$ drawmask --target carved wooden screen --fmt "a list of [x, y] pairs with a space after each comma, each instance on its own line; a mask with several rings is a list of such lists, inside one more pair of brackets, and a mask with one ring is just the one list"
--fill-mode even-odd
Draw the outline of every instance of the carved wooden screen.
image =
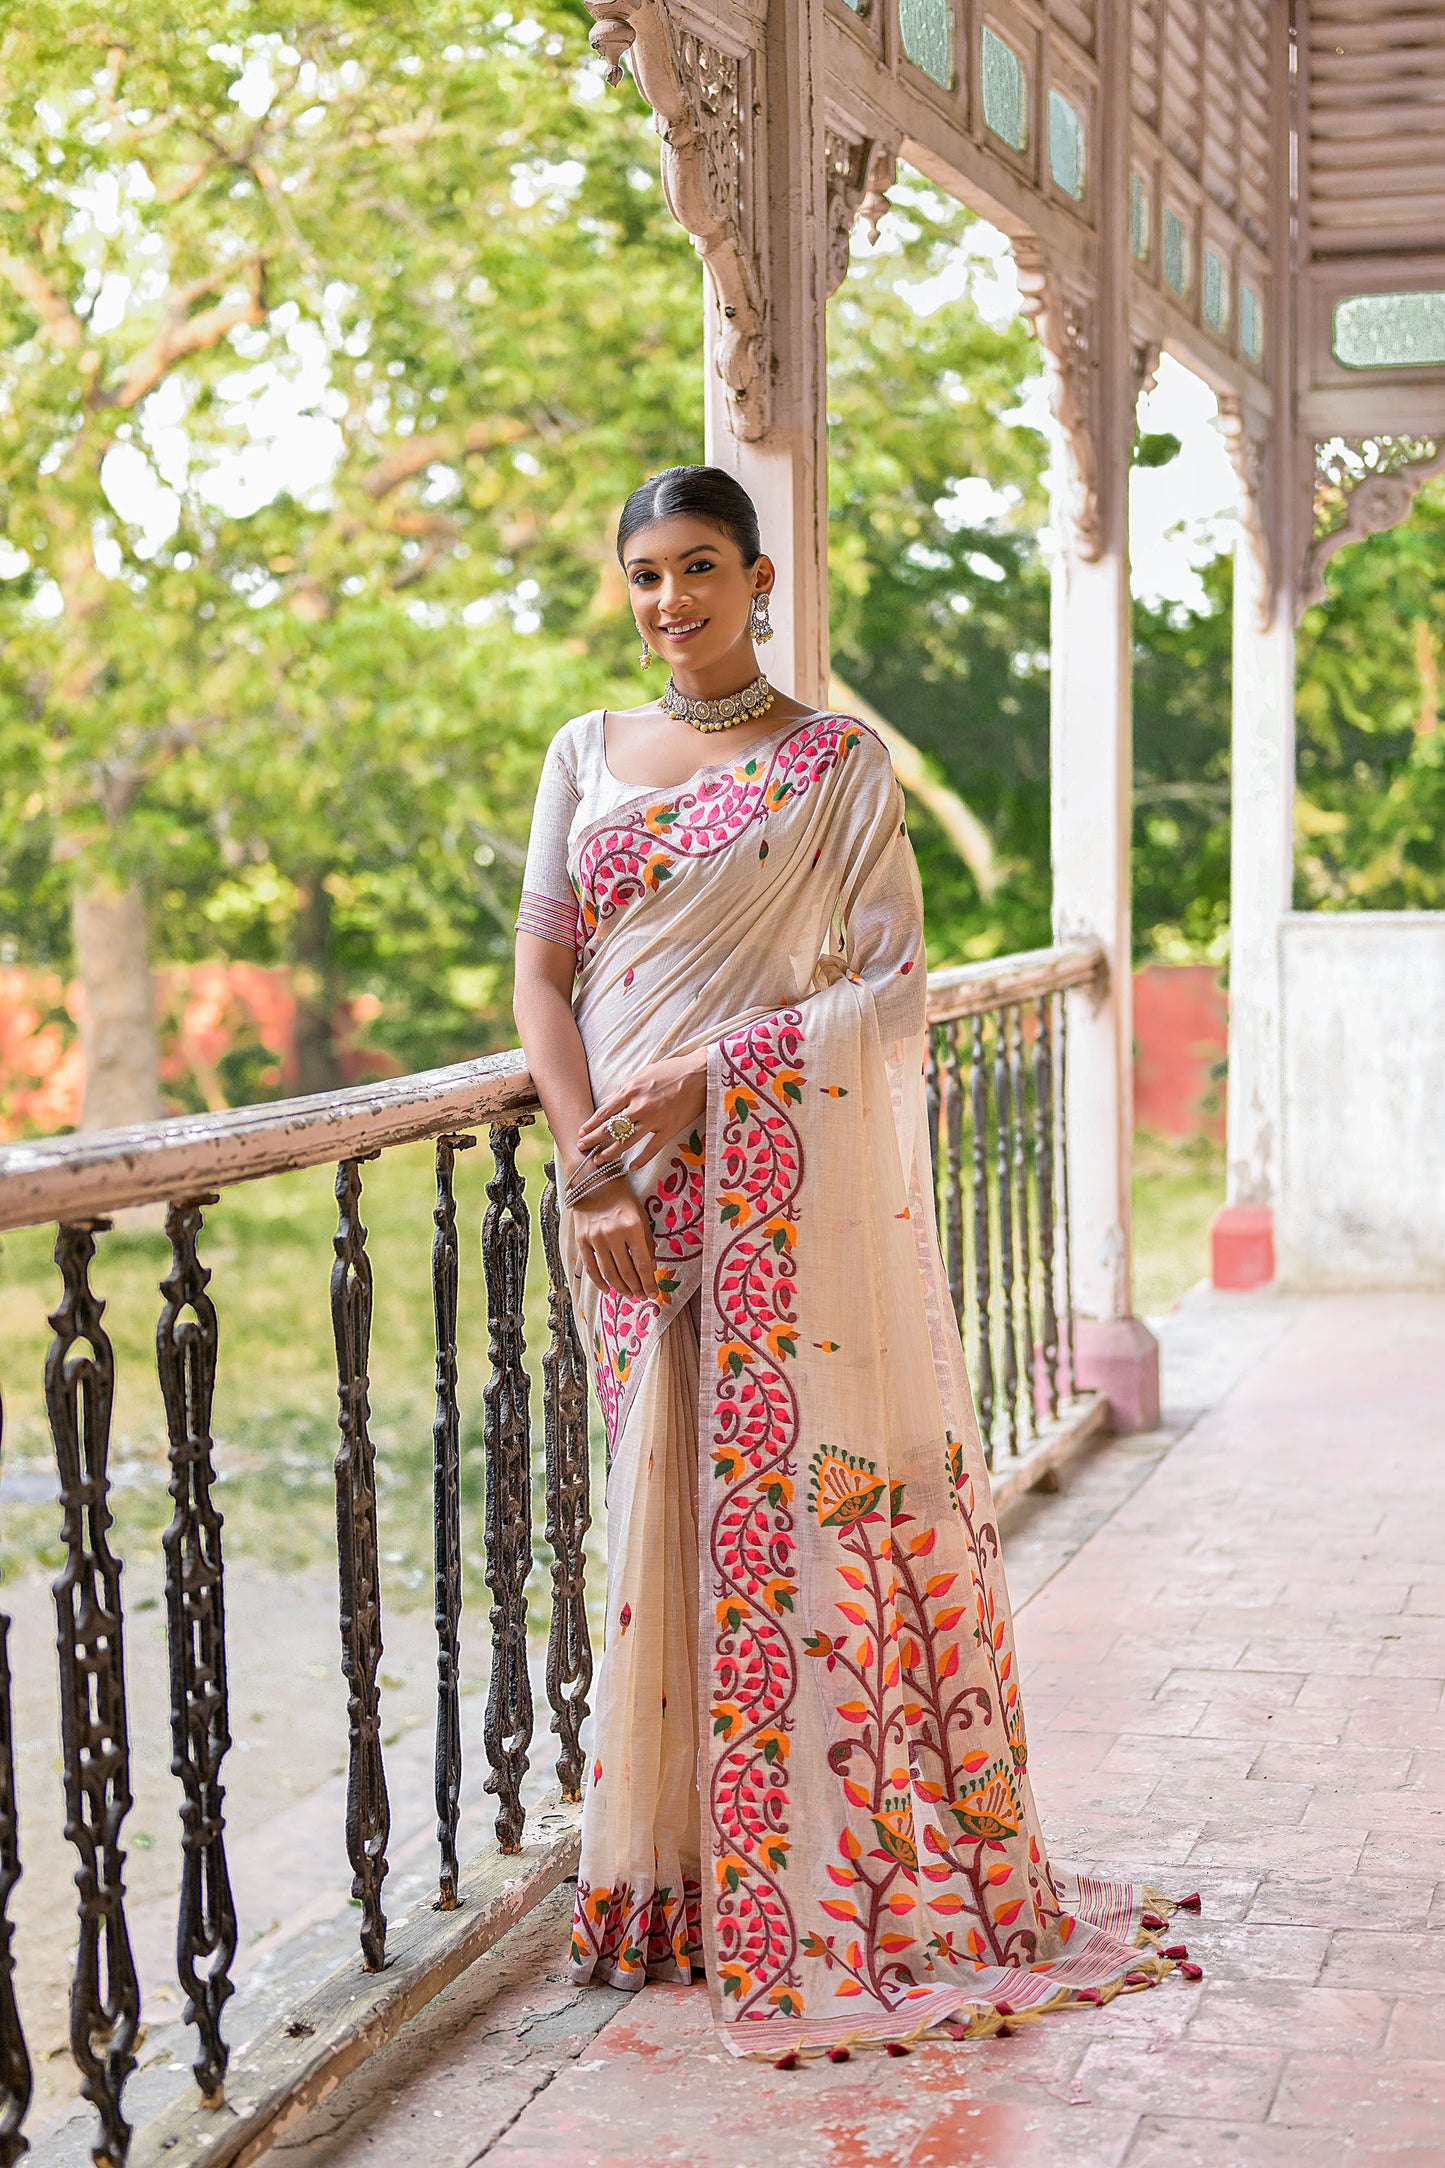
[[1311, 531], [1304, 558], [1302, 600], [1319, 594], [1324, 562], [1344, 541], [1394, 524], [1408, 509], [1420, 480], [1445, 466], [1445, 9], [1440, 0], [1297, 0], [1299, 147], [1298, 292], [1298, 403], [1303, 479], [1313, 490]]
[[1268, 0], [1131, 0], [1131, 94], [1132, 112], [1130, 234], [1137, 314], [1185, 349], [1216, 377], [1231, 359], [1259, 378], [1267, 369], [1273, 282], [1271, 258], [1274, 177], [1285, 146], [1285, 116], [1271, 85], [1285, 86], [1284, 53], [1271, 50], [1271, 15], [1281, 39], [1284, 19]]
[[1316, 434], [1364, 428], [1445, 431], [1445, 5], [1433, 0], [1299, 0], [1300, 141], [1301, 415]]
[[910, 146], [910, 153], [947, 186], [963, 186], [971, 202], [1011, 233], [1047, 236], [1060, 255], [1084, 257], [1098, 221], [1094, 168], [1098, 121], [1098, 8], [1109, 0], [898, 0], [829, 0], [828, 96], [844, 130]]

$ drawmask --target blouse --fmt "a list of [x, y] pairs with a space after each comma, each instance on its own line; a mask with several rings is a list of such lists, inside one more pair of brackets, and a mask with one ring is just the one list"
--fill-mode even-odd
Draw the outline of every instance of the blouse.
[[605, 755], [604, 710], [598, 709], [570, 720], [553, 737], [545, 759], [534, 806], [516, 930], [574, 948], [580, 911], [569, 868], [573, 842], [581, 832], [629, 797], [637, 796], [640, 785], [619, 781], [608, 768]]

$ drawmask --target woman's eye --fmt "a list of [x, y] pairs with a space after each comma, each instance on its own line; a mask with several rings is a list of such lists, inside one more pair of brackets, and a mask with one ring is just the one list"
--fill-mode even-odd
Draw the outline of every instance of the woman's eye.
[[703, 573], [710, 572], [714, 567], [713, 561], [700, 558], [687, 566], [688, 573]]

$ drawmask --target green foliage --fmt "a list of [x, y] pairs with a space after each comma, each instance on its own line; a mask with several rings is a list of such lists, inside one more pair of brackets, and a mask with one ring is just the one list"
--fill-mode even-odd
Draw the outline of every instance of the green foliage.
[[[10, 553], [0, 594], [0, 897], [13, 946], [32, 961], [63, 959], [70, 881], [138, 877], [151, 899], [158, 960], [210, 953], [311, 963], [321, 1005], [342, 986], [382, 997], [382, 1037], [408, 1064], [444, 1059], [486, 1043], [495, 1030], [532, 779], [546, 737], [566, 713], [630, 692], [629, 620], [608, 544], [616, 509], [640, 472], [701, 451], [700, 274], [688, 241], [662, 210], [651, 121], [634, 92], [604, 96], [577, 5], [548, 0], [519, 21], [438, 0], [424, 21], [344, 0], [311, 20], [274, 5], [167, 7], [124, 0], [104, 20], [71, 3], [12, 19], [0, 48], [9, 95], [0, 107], [0, 461]], [[265, 458], [266, 402], [306, 406], [324, 454], [312, 483], [289, 492]], [[116, 513], [141, 488], [162, 508], [158, 528]]]
[[1173, 604], [1154, 609], [1135, 601], [1133, 617], [1134, 812], [1132, 862], [1135, 955], [1140, 961], [1224, 960], [1229, 910], [1232, 559], [1221, 555], [1202, 571], [1207, 606], [1198, 613]]
[[1445, 488], [1436, 480], [1422, 489], [1409, 517], [1396, 528], [1349, 545], [1327, 563], [1325, 600], [1305, 613], [1299, 646], [1296, 902], [1300, 908], [1445, 908], [1445, 744], [1438, 710], [1439, 627], [1445, 614]]
[[[880, 247], [859, 252], [829, 316], [830, 598], [834, 665], [841, 676], [922, 749], [983, 819], [1011, 873], [988, 904], [926, 816], [910, 816], [924, 874], [932, 961], [989, 955], [1048, 939], [1048, 575], [1038, 547], [1048, 446], [1017, 410], [1039, 368], [1036, 346], [1020, 318], [994, 327], [957, 283], [956, 266], [976, 220], [914, 175], [896, 189]], [[936, 278], [952, 297], [935, 301], [925, 283]], [[970, 286], [987, 268], [979, 252]]]

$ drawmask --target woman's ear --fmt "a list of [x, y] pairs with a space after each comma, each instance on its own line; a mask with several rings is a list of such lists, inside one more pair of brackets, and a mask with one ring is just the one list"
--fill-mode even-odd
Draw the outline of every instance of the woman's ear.
[[770, 594], [774, 589], [777, 575], [775, 566], [771, 559], [764, 555], [758, 558], [753, 567], [755, 582], [755, 593], [763, 595]]

